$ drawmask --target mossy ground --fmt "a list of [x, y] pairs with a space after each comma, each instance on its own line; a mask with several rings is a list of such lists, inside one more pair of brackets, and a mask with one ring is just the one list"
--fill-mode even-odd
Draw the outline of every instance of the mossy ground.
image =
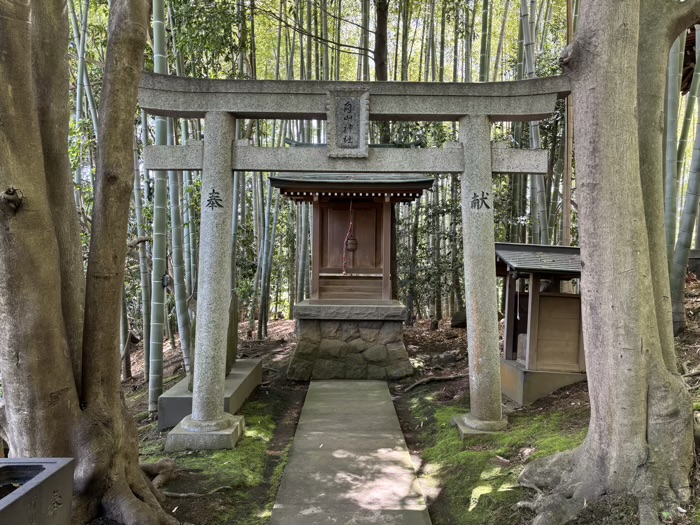
[[516, 503], [529, 497], [528, 491], [517, 484], [517, 478], [526, 461], [578, 446], [585, 437], [588, 415], [588, 406], [576, 406], [574, 410], [538, 412], [521, 411], [509, 415], [509, 429], [505, 432], [460, 440], [458, 432], [450, 425], [453, 417], [465, 413], [466, 404], [463, 399], [457, 404], [437, 403], [434, 395], [417, 392], [408, 401], [411, 415], [420, 429], [417, 438], [421, 453], [423, 475], [421, 481], [433, 496], [429, 506], [433, 525], [482, 525], [488, 523], [526, 524], [532, 515], [529, 511], [513, 509]]
[[[404, 393], [405, 388], [421, 376], [392, 383], [395, 402], [407, 442], [412, 453], [434, 525], [526, 525], [534, 515], [528, 510], [513, 507], [518, 501], [531, 499], [534, 493], [517, 485], [517, 478], [523, 467], [534, 459], [577, 446], [585, 437], [589, 419], [588, 397], [585, 383], [564, 389], [528, 407], [509, 412], [509, 429], [503, 433], [459, 441], [457, 430], [449, 425], [453, 416], [463, 414], [468, 408], [468, 382], [466, 378], [445, 382], [433, 382]], [[243, 407], [248, 429], [236, 449], [228, 451], [182, 453], [170, 455], [185, 472], [165, 486], [171, 492], [204, 492], [227, 484], [231, 489], [200, 498], [168, 498], [164, 507], [182, 522], [198, 525], [263, 525], [268, 523], [307, 386], [285, 381], [284, 372], [292, 338], [289, 331], [275, 341], [257, 342], [243, 341], [248, 357], [263, 357], [265, 361], [264, 384]], [[407, 331], [407, 342], [411, 356], [425, 364], [423, 374], [446, 375], [465, 373], [467, 362], [452, 350], [465, 344], [448, 330], [429, 331], [427, 326]], [[605, 497], [587, 506], [570, 525], [637, 525], [636, 501], [629, 497]], [[140, 432], [142, 461], [155, 461], [167, 455], [162, 450], [166, 434], [158, 432], [147, 411], [147, 390], [141, 385], [126, 394]], [[679, 342], [679, 361], [691, 370], [700, 369], [700, 328], [695, 323]], [[700, 525], [700, 506], [697, 497], [685, 512], [663, 518], [665, 523], [676, 525]], [[696, 491], [700, 484], [697, 468], [691, 483]], [[695, 400], [700, 407], [700, 380], [698, 376]], [[173, 374], [172, 382], [181, 378]]]
[[[306, 386], [287, 381], [281, 371], [285, 366], [290, 347], [286, 342], [293, 330], [293, 323], [283, 322], [271, 324], [271, 337], [263, 341], [250, 341], [241, 338], [240, 357], [263, 357], [265, 364], [264, 385], [256, 390], [238, 412], [244, 416], [246, 427], [243, 435], [234, 449], [229, 450], [165, 453], [164, 448], [167, 432], [158, 432], [157, 425], [148, 412], [148, 388], [138, 378], [124, 385], [127, 402], [138, 427], [140, 439], [140, 460], [144, 463], [155, 462], [163, 458], [172, 458], [180, 470], [175, 478], [167, 482], [162, 490], [172, 493], [192, 493], [203, 494], [219, 487], [232, 487], [206, 496], [190, 498], [168, 496], [163, 507], [183, 523], [198, 525], [263, 525], [268, 523], [306, 390]], [[164, 388], [168, 388], [183, 378], [179, 355], [166, 347], [164, 370]], [[275, 332], [279, 326], [281, 334]]]
[[188, 498], [168, 497], [167, 502], [168, 510], [183, 522], [212, 525], [263, 525], [268, 522], [283, 467], [286, 462], [288, 446], [275, 454], [272, 444], [277, 428], [277, 421], [281, 419], [283, 407], [278, 396], [259, 395], [246, 403], [240, 412], [245, 417], [246, 427], [243, 436], [234, 449], [226, 450], [172, 453], [168, 454], [163, 451], [164, 437], [146, 440], [141, 447], [141, 461], [154, 462], [166, 457], [173, 459], [181, 471], [177, 477], [168, 483], [165, 489], [172, 493], [205, 493], [222, 486], [232, 487], [201, 498]]
[[[517, 485], [517, 477], [526, 465], [535, 459], [578, 446], [585, 439], [590, 415], [585, 383], [557, 393], [528, 407], [508, 414], [509, 426], [505, 432], [460, 440], [457, 430], [451, 426], [452, 417], [465, 413], [469, 401], [464, 397], [446, 401], [440, 388], [417, 389], [410, 394], [398, 397], [399, 412], [404, 405], [404, 418], [415, 431], [406, 434], [414, 456], [420, 457], [419, 478], [427, 498], [433, 525], [527, 525], [535, 515], [531, 511], [514, 507], [518, 502], [532, 499], [535, 492]], [[616, 497], [606, 496], [587, 506], [570, 525], [638, 525], [637, 502], [632, 496]], [[700, 502], [696, 493], [691, 504], [673, 514], [664, 513], [662, 523], [677, 525], [700, 525]], [[692, 481], [693, 487], [699, 487], [697, 468]]]

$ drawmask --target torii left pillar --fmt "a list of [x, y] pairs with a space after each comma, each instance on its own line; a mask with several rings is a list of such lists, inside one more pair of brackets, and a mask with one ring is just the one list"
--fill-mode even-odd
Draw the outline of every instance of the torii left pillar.
[[194, 381], [192, 414], [187, 416], [169, 433], [166, 444], [166, 451], [218, 449], [233, 448], [242, 431], [244, 418], [224, 412], [224, 389], [228, 320], [229, 287], [221, 283], [228, 283], [231, 273], [231, 250], [227, 248], [230, 242], [233, 207], [233, 184], [232, 169], [235, 122], [233, 115], [223, 112], [210, 112], [206, 114], [203, 158], [201, 227], [200, 231], [198, 325], [196, 336], [196, 356], [194, 368]]

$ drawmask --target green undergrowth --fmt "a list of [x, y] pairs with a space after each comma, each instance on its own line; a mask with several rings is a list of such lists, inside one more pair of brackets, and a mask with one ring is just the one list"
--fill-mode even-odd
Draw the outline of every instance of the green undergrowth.
[[271, 499], [270, 506], [270, 511], [276, 497], [282, 478], [283, 473], [287, 465], [289, 452], [293, 443], [289, 443], [282, 452], [281, 459], [276, 465], [272, 475], [269, 491], [269, 495]]
[[587, 408], [578, 407], [562, 412], [541, 410], [537, 412], [523, 411], [509, 415], [509, 426], [506, 432], [460, 440], [457, 430], [451, 426], [452, 417], [465, 413], [464, 406], [436, 406], [431, 396], [415, 396], [411, 401], [411, 415], [422, 427], [419, 437], [423, 449], [424, 473], [423, 482], [435, 489], [437, 496], [430, 509], [433, 525], [482, 525], [488, 523], [504, 523], [513, 524], [526, 523], [532, 516], [528, 511], [515, 509], [514, 505], [519, 501], [530, 498], [531, 494], [517, 484], [517, 478], [526, 462], [580, 445], [585, 436], [589, 417]]
[[141, 452], [143, 462], [154, 462], [166, 457], [173, 459], [184, 473], [169, 483], [165, 489], [171, 492], [191, 492], [204, 493], [224, 485], [232, 488], [199, 499], [197, 508], [190, 510], [194, 515], [174, 515], [182, 521], [212, 525], [262, 525], [267, 524], [276, 494], [275, 484], [279, 484], [282, 466], [286, 461], [287, 449], [280, 456], [268, 453], [275, 430], [280, 408], [275, 400], [246, 402], [239, 413], [244, 416], [246, 427], [243, 435], [233, 450], [199, 451], [190, 451], [170, 454], [163, 452], [163, 439], [156, 443], [142, 443]]

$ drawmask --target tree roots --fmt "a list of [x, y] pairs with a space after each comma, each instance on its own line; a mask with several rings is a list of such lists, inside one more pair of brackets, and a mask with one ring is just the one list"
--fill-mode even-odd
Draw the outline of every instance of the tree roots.
[[140, 465], [142, 471], [151, 479], [151, 483], [156, 490], [161, 489], [167, 482], [176, 477], [178, 474], [177, 464], [171, 459], [162, 459], [155, 463]]
[[593, 467], [590, 458], [586, 459], [584, 444], [579, 449], [563, 452], [535, 461], [526, 467], [520, 476], [518, 481], [521, 486], [535, 490], [538, 494], [531, 500], [519, 502], [516, 507], [530, 509], [538, 514], [531, 525], [562, 525], [575, 518], [582, 509], [598, 498], [606, 494], [621, 494], [626, 492], [637, 496], [640, 525], [660, 525], [660, 511], [668, 511], [675, 514], [681, 504], [687, 503], [689, 493], [687, 487], [675, 486], [674, 481], [678, 476], [673, 472], [660, 473], [648, 465], [641, 465], [638, 478], [629, 480], [623, 486], [611, 486], [606, 470], [598, 471]]
[[219, 492], [226, 490], [231, 490], [234, 488], [230, 486], [221, 486], [204, 493], [178, 493], [166, 491], [163, 491], [163, 493], [166, 497], [181, 498], [195, 498], [208, 496], [213, 494]]
[[163, 459], [155, 463], [145, 464], [141, 464], [141, 469], [151, 480], [151, 484], [155, 490], [154, 491], [162, 503], [165, 497], [182, 498], [194, 498], [207, 496], [225, 490], [232, 490], [232, 486], [221, 486], [209, 491], [205, 493], [179, 493], [159, 490], [168, 482], [178, 476], [181, 471], [173, 460], [169, 459]]
[[[75, 495], [73, 509], [73, 523], [83, 525], [99, 515], [126, 525], [178, 525], [179, 521], [166, 513], [161, 506], [164, 497], [142, 469], [138, 461], [138, 445], [134, 423], [121, 398], [121, 409], [111, 413], [98, 403], [82, 412], [80, 435], [81, 442], [76, 445], [80, 450], [75, 476]], [[151, 465], [146, 465], [146, 469], [160, 486], [174, 475], [176, 467], [172, 460], [163, 460]]]
[[131, 463], [125, 466], [124, 477], [120, 476], [118, 482], [112, 486], [103, 499], [106, 516], [127, 525], [178, 525], [178, 521], [173, 517], [165, 513], [161, 506], [164, 497], [160, 492], [148, 479], [138, 464]]
[[561, 525], [574, 518], [586, 504], [586, 499], [592, 495], [589, 490], [584, 490], [585, 477], [573, 477], [576, 451], [565, 451], [536, 461], [527, 466], [520, 476], [518, 481], [523, 486], [534, 489], [537, 493], [533, 500], [518, 503], [518, 507], [528, 508], [537, 513], [532, 525]]

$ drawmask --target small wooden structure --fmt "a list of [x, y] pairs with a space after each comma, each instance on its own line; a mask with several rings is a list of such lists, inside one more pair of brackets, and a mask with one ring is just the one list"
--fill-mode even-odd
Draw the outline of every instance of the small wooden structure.
[[[550, 246], [496, 243], [496, 261], [497, 275], [505, 278], [505, 321], [501, 370], [503, 393], [519, 404], [525, 405], [562, 387], [585, 379], [585, 360], [583, 348], [580, 294], [562, 292], [562, 282], [580, 278], [581, 270], [580, 253], [578, 247]], [[518, 280], [527, 279], [527, 291], [522, 284], [519, 291]]]
[[297, 202], [312, 203], [312, 245], [310, 298], [294, 306], [298, 343], [288, 370], [288, 377], [301, 380], [346, 378], [351, 379], [394, 379], [413, 373], [403, 341], [402, 323], [405, 316], [405, 307], [391, 296], [391, 274], [393, 218], [392, 207], [396, 202], [410, 202], [433, 184], [433, 179], [424, 175], [404, 174], [334, 174], [292, 173], [270, 178], [272, 185], [280, 189], [281, 194]]
[[696, 277], [700, 277], [700, 250], [696, 249], [691, 249], [689, 253], [688, 263], [687, 270], [688, 270], [694, 273]]
[[398, 202], [408, 202], [420, 197], [424, 189], [432, 187], [433, 179], [422, 175], [398, 174], [323, 174], [295, 173], [279, 175], [270, 179], [273, 186], [280, 188], [281, 194], [297, 202], [309, 202], [313, 205], [311, 300], [385, 301], [391, 301], [390, 264], [391, 257], [392, 205]]

